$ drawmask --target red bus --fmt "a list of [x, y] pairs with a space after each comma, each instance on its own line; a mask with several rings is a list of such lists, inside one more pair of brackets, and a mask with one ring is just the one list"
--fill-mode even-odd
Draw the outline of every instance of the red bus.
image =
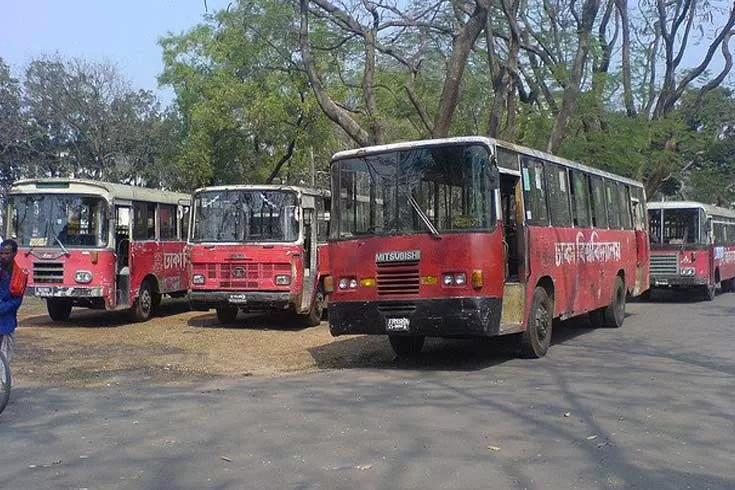
[[650, 282], [652, 288], [691, 288], [700, 290], [706, 300], [714, 300], [717, 285], [721, 285], [722, 291], [732, 291], [735, 284], [735, 211], [692, 201], [648, 202], [651, 250], [650, 269]]
[[426, 337], [482, 337], [519, 334], [521, 354], [526, 357], [543, 357], [550, 345], [552, 321], [590, 313], [595, 323], [618, 328], [624, 321], [626, 295], [636, 295], [648, 289], [648, 250], [644, 189], [641, 183], [544, 153], [497, 140], [480, 137], [462, 137], [370, 147], [336, 153], [331, 165], [333, 203], [330, 239], [329, 322], [331, 335], [358, 334], [387, 335], [398, 356], [419, 354]]
[[186, 291], [187, 279], [185, 258], [186, 232], [190, 202], [190, 195], [98, 181], [58, 178], [20, 180], [14, 183], [8, 192], [7, 235], [19, 242], [18, 263], [30, 272], [28, 294], [45, 299], [50, 317], [56, 321], [68, 320], [73, 306], [112, 310], [130, 310], [133, 320], [146, 321], [154, 312], [164, 294], [183, 297]]
[[189, 249], [192, 272], [188, 297], [192, 309], [203, 311], [215, 308], [220, 323], [233, 323], [239, 311], [293, 311], [312, 326], [320, 324], [326, 301], [322, 280], [328, 265], [325, 246], [328, 230], [329, 191], [284, 185], [233, 185], [201, 188], [195, 191]]

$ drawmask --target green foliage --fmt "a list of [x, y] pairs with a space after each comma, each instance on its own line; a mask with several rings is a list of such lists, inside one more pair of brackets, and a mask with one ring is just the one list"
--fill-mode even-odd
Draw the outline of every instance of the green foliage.
[[312, 151], [323, 168], [334, 148], [331, 144], [331, 128], [316, 105], [307, 82], [294, 57], [298, 42], [295, 32], [296, 12], [286, 2], [267, 1], [241, 2], [229, 10], [208, 17], [207, 22], [183, 34], [170, 36], [162, 40], [165, 68], [159, 81], [174, 88], [182, 121], [182, 138], [178, 161], [179, 174], [189, 187], [215, 184], [265, 182], [276, 177], [295, 182], [307, 177]]

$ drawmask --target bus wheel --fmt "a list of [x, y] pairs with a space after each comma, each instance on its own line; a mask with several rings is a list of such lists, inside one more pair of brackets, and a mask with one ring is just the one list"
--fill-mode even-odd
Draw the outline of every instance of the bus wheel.
[[533, 296], [531, 307], [529, 313], [526, 330], [521, 334], [520, 343], [520, 352], [522, 357], [527, 358], [540, 358], [545, 356], [550, 345], [552, 330], [553, 304], [546, 291], [543, 287], [536, 287]]
[[68, 300], [62, 299], [47, 299], [47, 310], [49, 315], [52, 320], [57, 321], [65, 321], [69, 319], [70, 313], [72, 309], [72, 302]]
[[626, 294], [625, 286], [623, 280], [620, 276], [617, 276], [615, 283], [613, 297], [610, 305], [603, 309], [600, 316], [601, 326], [611, 328], [618, 328], [622, 326], [625, 318]]
[[705, 300], [709, 301], [713, 301], [715, 299], [716, 293], [716, 285], [714, 282], [713, 284], [709, 284], [703, 287], [704, 296]]
[[135, 322], [143, 322], [149, 320], [152, 314], [154, 303], [152, 290], [148, 281], [144, 281], [141, 285], [137, 298], [132, 308], [131, 313], [132, 317]]
[[317, 326], [321, 323], [326, 305], [326, 299], [323, 291], [321, 287], [319, 287], [316, 292], [314, 299], [309, 312], [306, 316], [306, 322], [308, 326]]
[[231, 324], [235, 322], [237, 316], [239, 311], [237, 307], [223, 306], [225, 307], [217, 307], [216, 310], [217, 317], [220, 323], [225, 324]]
[[421, 353], [425, 340], [425, 336], [403, 336], [389, 335], [389, 340], [392, 348], [398, 357], [414, 357]]

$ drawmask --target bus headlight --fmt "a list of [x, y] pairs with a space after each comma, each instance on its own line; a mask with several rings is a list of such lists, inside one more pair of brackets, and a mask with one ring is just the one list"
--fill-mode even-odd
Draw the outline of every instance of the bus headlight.
[[286, 286], [290, 284], [291, 282], [291, 275], [287, 275], [283, 274], [285, 275], [276, 275], [274, 279], [275, 284], [279, 286]]
[[680, 274], [683, 276], [694, 276], [696, 271], [695, 272], [695, 268], [691, 267], [685, 267], [681, 269]]
[[463, 286], [467, 284], [467, 278], [465, 272], [457, 272], [453, 273], [442, 273], [442, 282], [444, 286]]
[[340, 279], [338, 284], [340, 290], [357, 289], [358, 283], [357, 279], [353, 277], [344, 277]]
[[205, 284], [205, 276], [202, 274], [194, 274], [192, 277], [192, 284], [197, 285], [201, 285]]
[[75, 272], [74, 278], [77, 283], [83, 284], [87, 284], [91, 282], [93, 278], [93, 276], [91, 272], [83, 270], [79, 270]]

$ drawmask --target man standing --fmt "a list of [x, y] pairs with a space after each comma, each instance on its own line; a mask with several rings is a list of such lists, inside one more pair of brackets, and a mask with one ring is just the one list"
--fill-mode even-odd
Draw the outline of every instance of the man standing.
[[27, 273], [14, 262], [18, 247], [16, 240], [8, 239], [0, 244], [0, 349], [9, 364], [13, 356], [14, 348], [14, 332], [17, 326], [17, 312], [22, 302], [27, 280]]

